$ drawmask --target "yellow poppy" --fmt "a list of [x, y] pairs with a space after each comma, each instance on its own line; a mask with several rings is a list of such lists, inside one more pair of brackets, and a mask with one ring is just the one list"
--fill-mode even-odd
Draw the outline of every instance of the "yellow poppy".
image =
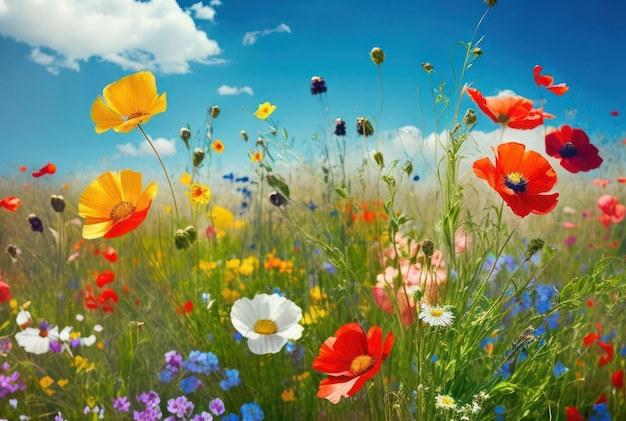
[[206, 204], [210, 203], [211, 195], [211, 191], [209, 187], [196, 183], [192, 183], [190, 186], [190, 199], [192, 203], [197, 204]]
[[257, 151], [257, 152], [253, 154], [250, 151], [250, 155], [252, 162], [257, 163], [257, 162], [261, 162], [263, 159], [263, 155], [262, 153]]
[[154, 75], [148, 71], [142, 71], [122, 78], [106, 86], [102, 95], [95, 100], [91, 108], [91, 119], [96, 124], [95, 129], [96, 133], [100, 134], [111, 129], [117, 132], [127, 133], [140, 124], [146, 123], [154, 115], [166, 111], [167, 105], [165, 93], [158, 95]]
[[273, 105], [268, 102], [266, 102], [262, 104], [259, 104], [257, 111], [254, 112], [254, 115], [258, 118], [264, 120], [272, 114], [276, 108], [276, 105]]
[[142, 194], [142, 174], [131, 170], [123, 170], [118, 173], [108, 172], [101, 175], [84, 190], [80, 197], [78, 211], [80, 216], [84, 218], [83, 235], [84, 239], [93, 239], [102, 237], [109, 238], [120, 236], [138, 227], [146, 217], [151, 204], [158, 191], [156, 182], [150, 183]]
[[220, 140], [215, 140], [212, 145], [212, 149], [216, 152], [218, 153], [222, 153], [224, 150], [224, 145], [222, 141]]

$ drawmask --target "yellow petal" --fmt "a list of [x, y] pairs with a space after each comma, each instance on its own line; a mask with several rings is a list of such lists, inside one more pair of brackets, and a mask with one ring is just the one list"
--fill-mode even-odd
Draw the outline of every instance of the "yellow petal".
[[156, 182], [153, 182], [148, 185], [146, 189], [138, 198], [135, 207], [136, 205], [135, 211], [138, 212], [142, 211], [150, 206], [152, 201], [156, 195], [158, 191], [158, 187]]
[[123, 118], [104, 104], [101, 97], [98, 97], [91, 106], [91, 119], [96, 124], [95, 129], [96, 133], [100, 134], [118, 126], [124, 122]]
[[142, 181], [142, 174], [131, 170], [123, 170], [118, 173], [117, 181], [121, 189], [121, 199], [134, 205], [141, 193]]
[[81, 195], [79, 201], [79, 215], [85, 218], [98, 218], [103, 219], [110, 218], [110, 213], [114, 205], [122, 200], [122, 194], [116, 179], [115, 173], [108, 172], [101, 175], [88, 186]]
[[85, 223], [83, 227], [83, 232], [82, 234], [84, 239], [92, 239], [101, 238], [110, 230], [114, 223], [110, 220], [108, 221], [95, 224], [89, 224]]
[[153, 74], [148, 71], [142, 71], [124, 77], [106, 86], [103, 91], [103, 96], [106, 101], [108, 106], [119, 114], [127, 118], [132, 118], [140, 114], [146, 114], [157, 96], [156, 80]]

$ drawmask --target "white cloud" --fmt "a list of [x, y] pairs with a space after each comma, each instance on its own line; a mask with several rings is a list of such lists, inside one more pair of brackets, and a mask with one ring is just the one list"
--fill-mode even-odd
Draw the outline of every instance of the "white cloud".
[[254, 93], [252, 88], [248, 86], [240, 87], [235, 87], [226, 85], [222, 85], [217, 89], [217, 93], [220, 95], [238, 95], [242, 93], [245, 93], [253, 97]]
[[[121, 156], [128, 157], [136, 157], [141, 156], [154, 155], [154, 151], [146, 139], [137, 148], [131, 143], [121, 144], [116, 146]], [[176, 143], [174, 139], [169, 140], [161, 137], [151, 141], [160, 155], [165, 156], [172, 156], [176, 154]]]
[[[45, 66], [53, 74], [64, 68], [78, 71], [82, 62], [95, 59], [116, 64], [127, 70], [147, 69], [163, 73], [188, 73], [191, 63], [212, 64], [224, 62], [217, 57], [222, 52], [216, 41], [209, 39], [206, 33], [196, 28], [194, 21], [188, 13], [182, 10], [175, 0], [152, 0], [148, 2], [129, 0], [86, 1], [80, 0], [60, 0], [50, 1], [30, 0], [0, 0], [0, 34], [30, 45], [32, 49], [30, 59]], [[207, 15], [207, 8], [197, 2], [195, 12]]]
[[281, 23], [276, 28], [246, 32], [243, 38], [243, 45], [252, 45], [257, 42], [259, 37], [267, 36], [273, 33], [281, 33], [285, 32], [287, 33], [291, 33], [291, 30], [287, 24]]
[[213, 21], [216, 13], [215, 9], [212, 7], [203, 5], [201, 1], [192, 5], [189, 9], [193, 11], [195, 19], [204, 20], [208, 20]]
[[209, 3], [210, 6], [219, 6], [223, 3], [219, 0], [211, 0]]

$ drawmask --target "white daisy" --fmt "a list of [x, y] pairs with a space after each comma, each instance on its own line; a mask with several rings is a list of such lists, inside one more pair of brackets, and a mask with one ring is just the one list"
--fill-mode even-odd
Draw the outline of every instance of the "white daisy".
[[452, 397], [448, 395], [437, 395], [435, 398], [435, 407], [441, 409], [456, 409], [456, 403], [453, 397]]
[[251, 300], [247, 298], [242, 298], [236, 301], [231, 310], [231, 321], [236, 330], [242, 335], [248, 339], [248, 346], [251, 352], [259, 355], [279, 352], [288, 340], [299, 339], [302, 335], [303, 327], [298, 324], [302, 318], [302, 309], [289, 300], [276, 294], [258, 294]]
[[451, 311], [449, 306], [440, 307], [438, 306], [431, 306], [421, 302], [420, 307], [419, 319], [423, 321], [431, 326], [448, 326], [452, 325], [455, 317]]
[[27, 327], [22, 331], [15, 334], [15, 338], [18, 344], [25, 349], [26, 352], [37, 354], [42, 354], [47, 353], [50, 349], [50, 342], [54, 340], [55, 341], [59, 339], [59, 334], [57, 326], [48, 327], [46, 323], [40, 323], [40, 327], [38, 328]]

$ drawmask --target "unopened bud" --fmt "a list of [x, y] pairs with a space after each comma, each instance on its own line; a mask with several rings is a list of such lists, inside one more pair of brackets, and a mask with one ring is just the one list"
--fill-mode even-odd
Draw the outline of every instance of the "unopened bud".
[[194, 167], [198, 167], [203, 161], [205, 156], [205, 152], [203, 150], [199, 148], [195, 148], [193, 154], [192, 159]]
[[535, 239], [531, 239], [528, 245], [525, 255], [526, 259], [528, 260], [534, 255], [542, 249], [544, 245], [545, 244], [543, 240], [539, 238], [533, 238]]
[[219, 115], [221, 111], [220, 107], [216, 105], [213, 105], [210, 110], [210, 114], [212, 118], [217, 118]]
[[385, 57], [384, 53], [382, 49], [378, 47], [374, 47], [370, 52], [370, 57], [373, 62], [377, 65], [379, 65], [383, 63], [385, 59]]
[[241, 130], [240, 134], [243, 139], [243, 140], [247, 142], [249, 138], [249, 137], [246, 131], [245, 130]]
[[357, 125], [356, 129], [358, 134], [363, 135], [367, 137], [373, 135], [374, 131], [372, 126], [368, 119], [363, 117], [358, 117], [357, 120]]
[[477, 56], [479, 56], [483, 54], [482, 48], [476, 47], [471, 50], [471, 53]]
[[18, 250], [16, 246], [14, 245], [8, 245], [6, 249], [7, 254], [13, 259], [16, 259], [18, 254]]
[[473, 109], [468, 109], [465, 114], [463, 119], [463, 123], [467, 126], [471, 126], [477, 123], [477, 116]]
[[428, 238], [421, 241], [421, 248], [425, 256], [429, 258], [433, 256], [434, 252], [434, 244], [432, 240]]
[[28, 216], [28, 220], [31, 226], [31, 230], [34, 232], [39, 232], [43, 233], [44, 231], [43, 223], [42, 223], [41, 219], [34, 214], [32, 214]]
[[432, 72], [434, 69], [433, 65], [431, 63], [427, 62], [423, 63], [422, 64], [422, 68], [428, 73]]
[[54, 211], [58, 213], [59, 213], [63, 212], [65, 208], [65, 204], [64, 197], [60, 195], [51, 195], [51, 205]]
[[384, 167], [384, 157], [382, 153], [383, 152], [378, 151], [374, 153], [374, 160], [381, 169]]
[[286, 204], [286, 198], [280, 193], [276, 191], [272, 191], [269, 195], [269, 199], [271, 203], [275, 206], [279, 207], [285, 204]]
[[484, 0], [484, 2], [488, 7], [492, 7], [496, 5], [497, 1], [498, 0]]
[[189, 148], [189, 140], [191, 136], [191, 132], [190, 131], [187, 127], [184, 127], [180, 129], [179, 134], [180, 137], [184, 142], [187, 148], [188, 150]]
[[196, 241], [197, 237], [197, 233], [196, 228], [190, 225], [184, 229], [178, 229], [175, 235], [175, 245], [178, 250], [187, 249], [192, 243]]

